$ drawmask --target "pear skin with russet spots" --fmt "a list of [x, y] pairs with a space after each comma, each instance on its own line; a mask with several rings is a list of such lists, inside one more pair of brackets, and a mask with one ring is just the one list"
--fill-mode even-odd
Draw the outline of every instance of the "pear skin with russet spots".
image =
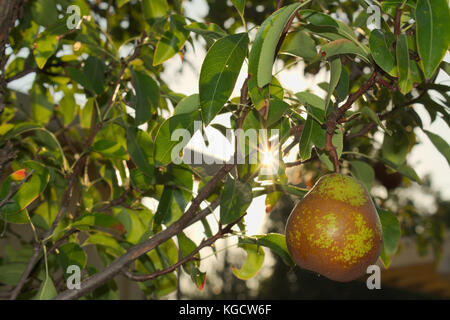
[[354, 178], [341, 174], [335, 173], [321, 177], [313, 187], [293, 209], [286, 224], [286, 240], [288, 249], [293, 259], [299, 267], [318, 273], [334, 281], [345, 282], [351, 281], [359, 278], [365, 274], [368, 266], [376, 263], [382, 249], [382, 232], [379, 217], [371, 198], [363, 185]]

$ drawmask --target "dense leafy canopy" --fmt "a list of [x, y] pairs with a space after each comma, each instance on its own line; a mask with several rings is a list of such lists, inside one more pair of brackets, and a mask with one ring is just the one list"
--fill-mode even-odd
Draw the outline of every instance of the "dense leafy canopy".
[[[140, 288], [147, 296], [162, 297], [177, 289], [176, 263], [180, 262], [198, 289], [203, 288], [207, 276], [202, 270], [200, 250], [223, 237], [234, 236], [247, 255], [246, 261], [232, 272], [240, 279], [246, 280], [256, 275], [265, 260], [264, 248], [269, 248], [287, 264], [293, 265], [282, 234], [248, 235], [242, 219], [254, 198], [265, 194], [269, 212], [284, 194], [301, 198], [312, 181], [292, 184], [285, 172], [286, 167], [306, 166], [315, 178], [329, 171], [340, 170], [361, 180], [369, 191], [376, 184], [374, 166], [380, 163], [385, 170], [399, 174], [406, 183], [421, 183], [421, 179], [406, 160], [424, 124], [413, 105], [422, 104], [432, 120], [442, 118], [450, 127], [450, 87], [437, 82], [438, 74], [449, 73], [449, 64], [443, 60], [450, 44], [450, 14], [447, 0], [382, 1], [381, 11], [386, 17], [375, 30], [368, 29], [367, 1], [286, 1], [279, 10], [275, 10], [275, 1], [209, 1], [210, 11], [204, 22], [185, 17], [181, 0], [131, 0], [103, 1], [36, 0], [25, 2], [19, 22], [10, 30], [0, 83], [5, 93], [0, 118], [0, 225], [6, 237], [14, 237], [13, 224], [27, 224], [34, 234], [17, 253], [0, 252], [0, 288], [13, 289], [12, 297], [44, 299], [58, 298], [117, 298], [118, 291], [113, 279], [122, 268], [110, 268], [115, 264], [124, 267], [130, 279], [139, 281]], [[207, 126], [213, 127], [225, 135], [226, 129], [278, 129], [278, 169], [274, 175], [263, 174], [260, 164], [226, 164], [212, 173], [192, 165], [173, 162], [179, 141], [171, 138], [176, 129], [186, 129], [189, 134], [182, 143], [186, 145], [194, 134]], [[198, 93], [187, 97], [175, 91], [161, 76], [167, 65], [178, 59], [183, 61], [186, 50], [200, 50], [203, 45], [207, 51], [198, 79]], [[304, 74], [315, 76], [322, 68], [329, 71], [329, 82], [318, 84], [324, 91], [323, 98], [309, 91], [293, 92], [281, 85], [273, 66], [278, 60], [286, 69], [304, 62]], [[398, 215], [383, 206], [383, 198], [375, 197], [383, 227], [383, 249], [381, 258], [387, 267], [396, 252], [400, 234]], [[102, 284], [101, 291], [88, 287], [80, 293], [65, 291], [65, 272], [70, 264], [82, 268], [82, 281], [89, 277]], [[34, 73], [34, 80], [28, 95], [8, 89], [6, 85]], [[450, 164], [450, 147], [445, 139], [427, 130], [423, 131]], [[197, 244], [182, 230], [201, 220], [207, 240]], [[87, 264], [87, 249], [95, 248], [104, 265], [103, 272]], [[68, 29], [67, 23], [75, 18], [68, 10], [70, 5], [78, 6], [81, 14], [78, 28]], [[232, 96], [239, 74], [246, 71], [244, 64], [249, 68], [238, 99]], [[231, 116], [231, 128], [215, 122], [216, 116], [225, 114]], [[283, 156], [294, 146], [298, 146], [295, 162], [287, 162]], [[213, 227], [206, 218], [218, 205], [221, 210]], [[154, 211], [143, 205], [143, 198], [152, 198], [158, 204]], [[61, 269], [64, 275], [60, 280], [54, 277]], [[381, 134], [382, 140], [375, 139], [375, 133]]]

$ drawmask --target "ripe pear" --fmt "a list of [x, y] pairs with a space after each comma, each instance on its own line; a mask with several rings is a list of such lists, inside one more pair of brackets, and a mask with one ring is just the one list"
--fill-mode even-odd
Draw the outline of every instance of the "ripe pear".
[[334, 281], [346, 282], [354, 280], [365, 274], [368, 266], [374, 264], [379, 257], [382, 245], [382, 232], [379, 217], [370, 196], [364, 186], [357, 180], [349, 176], [335, 173], [321, 177], [312, 188], [294, 208], [288, 219], [286, 227], [286, 240], [288, 249], [297, 265], [303, 268], [320, 274]]

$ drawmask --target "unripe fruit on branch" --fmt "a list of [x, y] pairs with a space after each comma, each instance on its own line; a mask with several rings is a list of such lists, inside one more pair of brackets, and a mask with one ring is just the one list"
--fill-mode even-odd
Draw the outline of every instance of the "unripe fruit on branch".
[[320, 178], [314, 186], [294, 208], [288, 219], [286, 227], [286, 236], [287, 246], [296, 264], [302, 268], [316, 272], [332, 280], [343, 282], [355, 280], [365, 274], [368, 266], [377, 262], [382, 246], [382, 234], [380, 221], [373, 203], [368, 193], [362, 184], [353, 178], [342, 174], [330, 174]]

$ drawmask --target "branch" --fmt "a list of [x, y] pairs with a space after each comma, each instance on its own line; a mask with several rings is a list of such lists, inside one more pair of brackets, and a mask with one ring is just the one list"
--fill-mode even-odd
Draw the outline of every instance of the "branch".
[[107, 210], [115, 206], [117, 206], [123, 203], [126, 199], [128, 195], [132, 190], [131, 187], [124, 191], [120, 197], [109, 202], [97, 209], [93, 209], [93, 212], [102, 212]]
[[47, 254], [49, 254], [56, 250], [58, 248], [73, 234], [80, 232], [80, 230], [76, 229], [71, 229], [65, 234], [57, 241], [55, 243], [47, 252]]
[[243, 216], [234, 222], [228, 225], [224, 229], [220, 229], [213, 237], [202, 241], [199, 246], [188, 255], [179, 261], [175, 264], [162, 270], [159, 270], [151, 274], [145, 275], [139, 275], [129, 272], [126, 268], [122, 269], [122, 272], [128, 279], [141, 282], [153, 279], [166, 274], [170, 273], [174, 271], [179, 267], [188, 262], [192, 260], [199, 260], [195, 256], [200, 250], [206, 247], [212, 246], [217, 240], [223, 237], [227, 234], [231, 232], [232, 227], [241, 220]]
[[93, 275], [81, 283], [81, 289], [77, 290], [67, 290], [59, 294], [55, 299], [59, 300], [76, 299], [83, 296], [89, 292], [97, 288], [107, 281], [111, 279], [119, 273], [124, 267], [144, 254], [152, 250], [172, 237], [176, 235], [195, 221], [197, 211], [201, 203], [207, 198], [217, 185], [233, 168], [235, 164], [226, 164], [215, 175], [200, 191], [187, 210], [179, 219], [167, 228], [153, 236], [153, 237], [137, 245], [130, 247], [126, 253], [112, 262], [109, 266], [102, 271]]
[[397, 42], [398, 35], [400, 35], [401, 31], [401, 19], [403, 7], [403, 4], [401, 4], [397, 6], [395, 14], [394, 25], [394, 32], [395, 42]]
[[2, 112], [5, 106], [4, 103], [4, 96], [7, 92], [7, 83], [5, 80], [5, 69], [7, 57], [5, 53], [7, 44], [9, 40], [9, 34], [10, 30], [14, 27], [16, 20], [20, 18], [22, 15], [23, 8], [27, 0], [23, 0], [7, 1], [8, 0], [0, 1], [0, 113]]
[[[425, 89], [419, 96], [401, 105], [396, 106], [391, 110], [380, 115], [379, 118], [380, 120], [384, 120], [402, 108], [405, 107], [409, 106], [415, 103], [420, 102], [421, 98], [425, 95], [427, 91]], [[347, 135], [344, 140], [350, 140], [357, 137], [363, 136], [369, 132], [377, 127], [377, 123], [373, 120], [367, 124], [359, 131], [355, 133]]]
[[374, 71], [371, 75], [369, 79], [354, 93], [350, 95], [345, 103], [339, 108], [338, 109], [336, 117], [336, 121], [342, 117], [346, 111], [350, 109], [352, 106], [354, 102], [355, 102], [375, 84], [378, 76], [378, 72]]
[[285, 1], [281, 0], [277, 0], [276, 6], [276, 10], [278, 10], [283, 6], [283, 2]]
[[316, 157], [318, 156], [312, 156], [312, 157], [308, 159], [303, 161], [301, 160], [299, 160], [292, 162], [285, 163], [285, 167], [288, 168], [297, 166], [305, 164], [310, 162], [318, 158]]
[[[109, 280], [115, 277], [118, 273], [122, 272], [123, 268], [146, 253], [152, 250], [172, 237], [178, 234], [187, 227], [208, 215], [219, 205], [220, 200], [216, 199], [209, 208], [203, 210], [197, 213], [202, 202], [206, 200], [219, 183], [236, 165], [236, 161], [233, 163], [227, 163], [217, 172], [199, 192], [196, 197], [192, 200], [191, 204], [184, 214], [174, 223], [151, 238], [139, 244], [130, 247], [126, 253], [112, 262], [110, 265], [100, 272], [95, 274], [82, 282], [80, 290], [66, 290], [54, 298], [57, 300], [63, 300], [76, 299], [99, 287]], [[247, 104], [248, 98], [248, 90], [247, 81], [245, 81], [241, 90], [241, 101], [243, 105]], [[249, 112], [249, 108], [243, 108], [240, 116], [237, 121], [238, 128], [242, 128], [245, 118]]]
[[337, 174], [339, 171], [339, 161], [337, 152], [335, 147], [332, 142], [332, 138], [337, 125], [345, 114], [345, 112], [351, 108], [354, 102], [355, 102], [376, 83], [379, 76], [378, 71], [373, 71], [373, 72], [368, 80], [364, 82], [362, 86], [354, 93], [350, 95], [345, 103], [339, 108], [336, 103], [334, 108], [327, 120], [325, 125], [326, 133], [325, 150], [329, 152], [331, 157], [333, 158], [334, 170]]

